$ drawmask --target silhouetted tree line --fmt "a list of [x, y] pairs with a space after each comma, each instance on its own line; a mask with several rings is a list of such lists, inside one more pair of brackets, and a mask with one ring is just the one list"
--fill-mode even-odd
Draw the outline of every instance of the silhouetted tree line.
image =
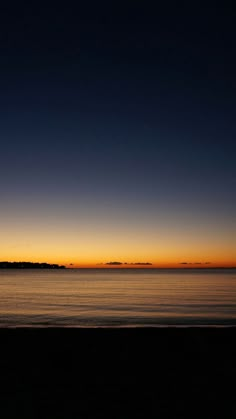
[[53, 264], [43, 263], [23, 262], [0, 262], [0, 270], [1, 268], [4, 269], [65, 269], [65, 266], [63, 265]]

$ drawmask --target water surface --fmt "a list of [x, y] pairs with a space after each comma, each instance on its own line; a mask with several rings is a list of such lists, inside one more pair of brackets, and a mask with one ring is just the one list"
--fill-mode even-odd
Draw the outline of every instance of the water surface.
[[174, 325], [236, 325], [236, 269], [214, 269], [210, 270], [198, 269], [161, 270], [153, 269], [85, 269], [51, 270], [2, 270], [0, 272], [0, 326], [91, 326], [151, 326]]

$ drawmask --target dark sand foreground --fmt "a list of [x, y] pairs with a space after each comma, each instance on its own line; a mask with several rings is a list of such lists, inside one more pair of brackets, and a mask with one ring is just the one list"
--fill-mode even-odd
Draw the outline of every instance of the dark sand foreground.
[[106, 417], [123, 419], [136, 418], [236, 418], [236, 328], [219, 329], [209, 328], [164, 328], [157, 329], [0, 329], [1, 352], [0, 363], [1, 389], [0, 418], [31, 418], [102, 418]]

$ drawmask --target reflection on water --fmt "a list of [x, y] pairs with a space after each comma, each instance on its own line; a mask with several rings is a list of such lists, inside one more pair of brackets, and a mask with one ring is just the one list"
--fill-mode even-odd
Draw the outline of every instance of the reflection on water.
[[129, 269], [116, 270], [75, 269], [66, 271], [38, 270], [0, 270], [0, 326], [39, 325], [84, 326], [110, 326], [121, 325], [128, 326], [202, 324], [236, 324], [236, 270], [181, 270]]

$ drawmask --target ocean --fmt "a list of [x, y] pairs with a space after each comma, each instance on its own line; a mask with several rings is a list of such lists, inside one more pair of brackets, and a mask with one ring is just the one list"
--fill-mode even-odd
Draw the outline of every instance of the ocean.
[[0, 327], [13, 327], [30, 326], [47, 327], [51, 326], [72, 327], [113, 327], [178, 326], [206, 326], [210, 325], [223, 326], [236, 325], [236, 269], [125, 269], [77, 269], [55, 270], [9, 270], [0, 269]]

